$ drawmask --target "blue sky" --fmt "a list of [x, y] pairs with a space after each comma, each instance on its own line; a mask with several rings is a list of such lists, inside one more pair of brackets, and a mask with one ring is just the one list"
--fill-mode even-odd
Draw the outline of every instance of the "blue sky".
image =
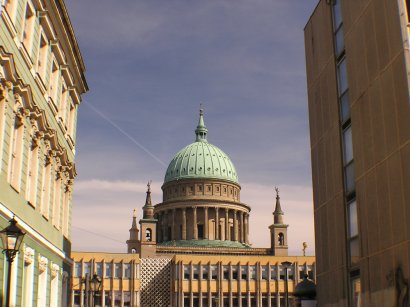
[[198, 118], [199, 102], [203, 103], [205, 111], [205, 122], [209, 130], [208, 140], [219, 147], [230, 156], [236, 167], [242, 187], [242, 201], [251, 206], [250, 239], [257, 247], [270, 245], [268, 227], [272, 222], [271, 214], [274, 203], [274, 185], [281, 189], [281, 202], [289, 228], [289, 243], [292, 254], [300, 254], [302, 241], [308, 242], [309, 253], [313, 253], [314, 243], [309, 139], [303, 33], [303, 29], [318, 0], [210, 0], [206, 1], [170, 0], [130, 1], [87, 0], [83, 1], [66, 0], [71, 18], [87, 69], [86, 75], [90, 90], [83, 98], [79, 111], [77, 134], [76, 163], [78, 174], [74, 189], [73, 212], [73, 249], [120, 252], [124, 251], [133, 208], [141, 208], [144, 202], [146, 181], [153, 180], [153, 202], [161, 201], [161, 186], [167, 165], [175, 153], [194, 140], [194, 131]]

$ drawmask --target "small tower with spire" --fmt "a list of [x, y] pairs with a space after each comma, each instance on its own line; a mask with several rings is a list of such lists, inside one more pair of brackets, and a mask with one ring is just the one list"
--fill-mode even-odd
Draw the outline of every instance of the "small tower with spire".
[[129, 240], [126, 241], [127, 247], [127, 252], [130, 253], [139, 253], [140, 244], [139, 237], [139, 231], [137, 225], [137, 211], [138, 210], [134, 209], [132, 222], [132, 226], [129, 231], [130, 232], [130, 236]]
[[157, 219], [154, 218], [154, 206], [152, 205], [151, 194], [151, 180], [147, 185], [146, 199], [145, 204], [143, 207], [143, 218], [139, 221], [140, 225], [140, 248], [139, 250], [141, 258], [153, 257], [156, 253], [156, 235]]
[[271, 246], [272, 254], [276, 256], [288, 256], [287, 231], [288, 225], [283, 223], [283, 217], [284, 213], [281, 208], [280, 202], [279, 189], [275, 186], [276, 198], [276, 202], [275, 209], [273, 213], [273, 217], [274, 223], [269, 226], [271, 237]]

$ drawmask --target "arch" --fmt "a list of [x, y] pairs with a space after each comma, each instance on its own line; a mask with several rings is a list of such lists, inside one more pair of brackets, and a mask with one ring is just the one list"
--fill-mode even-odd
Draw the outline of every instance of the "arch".
[[284, 246], [285, 244], [285, 238], [283, 233], [282, 232], [278, 234], [278, 243], [280, 246]]
[[151, 228], [147, 228], [145, 231], [145, 241], [150, 242], [152, 241], [152, 230]]

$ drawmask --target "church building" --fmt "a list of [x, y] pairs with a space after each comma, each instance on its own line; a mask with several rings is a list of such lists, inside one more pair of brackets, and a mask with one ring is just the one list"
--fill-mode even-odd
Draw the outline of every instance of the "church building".
[[[98, 253], [86, 253], [74, 252], [73, 257], [75, 261], [73, 294], [74, 306], [82, 306], [85, 294], [79, 281], [86, 269], [88, 274], [101, 273], [102, 287], [99, 291], [97, 306], [183, 306], [196, 307], [225, 306], [229, 307], [266, 306], [272, 307], [293, 306], [293, 290], [306, 274], [310, 279], [315, 280], [315, 258], [311, 256], [288, 256], [287, 233], [288, 226], [284, 221], [284, 213], [281, 206], [279, 192], [276, 187], [276, 203], [273, 215], [273, 224], [266, 228], [270, 232], [271, 246], [264, 248], [253, 248], [249, 241], [249, 218], [252, 206], [241, 202], [240, 197], [241, 187], [235, 167], [228, 155], [216, 146], [208, 142], [208, 130], [205, 125], [203, 112], [201, 108], [198, 123], [195, 132], [195, 141], [182, 149], [172, 158], [166, 171], [162, 187], [163, 199], [160, 204], [152, 205], [150, 182], [148, 186], [142, 217], [138, 222], [135, 209], [127, 247], [127, 254], [105, 255]], [[125, 278], [125, 265], [129, 273]], [[106, 268], [108, 264], [110, 268], [108, 276]], [[118, 272], [111, 273], [117, 266]]]

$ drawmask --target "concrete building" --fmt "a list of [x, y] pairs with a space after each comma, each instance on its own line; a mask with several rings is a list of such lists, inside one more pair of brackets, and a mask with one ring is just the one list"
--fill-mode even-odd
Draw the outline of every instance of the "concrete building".
[[409, 2], [402, 0], [381, 1], [377, 0], [351, 1], [345, 0], [320, 0], [305, 28], [305, 39], [314, 199], [314, 210], [316, 241], [318, 306], [404, 306], [409, 304], [410, 250], [410, 150], [409, 56]]
[[[72, 263], [70, 257], [71, 241], [70, 237], [71, 201], [71, 194], [73, 182], [76, 172], [74, 162], [77, 109], [83, 93], [88, 89], [84, 76], [84, 66], [69, 17], [63, 0], [2, 0], [0, 4], [0, 216], [0, 230], [9, 225], [8, 221], [14, 216], [20, 226], [26, 233], [20, 252], [14, 261], [11, 270], [11, 289], [10, 302], [11, 306], [68, 306], [68, 289]], [[3, 253], [0, 253], [0, 295], [4, 301], [7, 268]]]

